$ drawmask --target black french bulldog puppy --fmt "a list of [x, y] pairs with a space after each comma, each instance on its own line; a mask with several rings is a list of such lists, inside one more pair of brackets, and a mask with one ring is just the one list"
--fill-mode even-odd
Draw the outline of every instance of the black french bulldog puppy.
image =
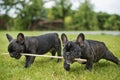
[[[20, 52], [21, 53], [28, 53], [39, 54], [41, 55], [46, 53], [50, 51], [53, 56], [55, 56], [56, 52], [58, 53], [58, 56], [61, 56], [61, 43], [57, 33], [51, 33], [38, 36], [27, 37], [27, 35], [25, 38], [23, 33], [19, 33], [17, 36], [17, 39], [13, 39], [12, 36], [11, 36], [8, 34], [6, 34], [6, 36], [9, 42], [10, 42], [8, 46], [8, 51], [11, 57], [14, 58], [19, 59], [21, 56]], [[34, 62], [35, 56], [25, 56], [26, 58], [25, 66], [26, 68], [28, 67]], [[60, 60], [61, 59], [58, 59], [58, 63]]]
[[86, 66], [85, 69], [90, 70], [92, 69], [92, 66], [94, 62], [97, 62], [101, 59], [105, 59], [113, 62], [114, 63], [118, 64], [120, 62], [117, 57], [114, 56], [112, 52], [108, 50], [108, 49], [104, 43], [104, 42], [97, 41], [93, 40], [85, 40], [85, 37], [83, 33], [80, 33], [77, 38], [76, 41], [68, 41], [66, 34], [63, 33], [61, 36], [62, 41], [64, 49], [63, 47], [64, 66], [64, 69], [68, 71], [70, 70], [70, 64], [76, 61], [73, 60], [76, 58], [88, 59], [87, 60], [87, 62], [82, 63], [87, 65]]

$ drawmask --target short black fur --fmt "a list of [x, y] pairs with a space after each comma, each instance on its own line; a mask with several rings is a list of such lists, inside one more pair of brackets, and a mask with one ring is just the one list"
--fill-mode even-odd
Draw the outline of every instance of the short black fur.
[[[29, 37], [25, 36], [24, 35], [23, 33], [19, 33], [17, 36], [17, 39], [13, 39], [12, 36], [11, 36], [8, 34], [6, 34], [6, 36], [9, 42], [10, 42], [8, 46], [8, 51], [11, 57], [14, 58], [19, 59], [21, 56], [20, 52], [21, 53], [39, 54], [41, 55], [46, 53], [50, 51], [53, 56], [55, 56], [56, 52], [58, 53], [58, 56], [61, 56], [61, 43], [59, 37], [57, 33], [50, 33], [38, 36], [33, 36]], [[26, 68], [28, 67], [34, 62], [35, 56], [25, 56], [26, 58], [25, 66]], [[60, 60], [62, 59], [58, 59], [58, 63]]]
[[85, 37], [83, 33], [80, 33], [77, 38], [76, 41], [68, 41], [68, 39], [66, 35], [64, 34], [61, 35], [61, 37], [63, 45], [64, 49], [63, 47], [64, 62], [64, 66], [65, 70], [69, 71], [70, 69], [70, 64], [75, 62], [74, 59], [77, 58], [87, 59], [87, 62], [86, 62], [82, 64], [86, 64], [85, 70], [86, 69], [91, 70], [94, 62], [97, 62], [101, 59], [105, 59], [117, 64], [119, 64], [119, 62], [120, 62], [118, 58], [114, 56], [112, 52], [108, 49], [104, 43], [104, 42], [97, 41], [93, 40], [85, 40]]

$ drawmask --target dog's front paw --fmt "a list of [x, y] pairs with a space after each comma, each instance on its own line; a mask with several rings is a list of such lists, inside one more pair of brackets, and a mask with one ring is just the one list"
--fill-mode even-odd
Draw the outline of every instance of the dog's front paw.
[[70, 71], [70, 64], [67, 64], [65, 61], [64, 64], [64, 68], [66, 71]]
[[27, 64], [23, 67], [28, 68], [30, 67], [30, 64]]
[[25, 65], [24, 68], [28, 68], [30, 66]]
[[63, 68], [67, 71], [70, 71], [70, 67], [65, 67]]

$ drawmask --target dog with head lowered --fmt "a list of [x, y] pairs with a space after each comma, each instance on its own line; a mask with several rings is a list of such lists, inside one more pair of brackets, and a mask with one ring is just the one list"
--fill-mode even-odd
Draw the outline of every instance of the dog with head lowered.
[[93, 63], [96, 62], [97, 62], [101, 59], [105, 59], [113, 62], [114, 63], [119, 64], [119, 62], [120, 62], [118, 58], [114, 56], [112, 52], [108, 50], [108, 49], [104, 43], [99, 41], [91, 40], [85, 40], [85, 37], [83, 33], [80, 33], [77, 38], [76, 41], [68, 41], [68, 39], [66, 35], [66, 34], [63, 33], [61, 36], [62, 41], [64, 49], [63, 47], [64, 66], [64, 69], [68, 71], [70, 70], [70, 64], [76, 61], [73, 59], [78, 58], [86, 59], [88, 61], [83, 63], [83, 64], [87, 64], [86, 65], [85, 69], [91, 70], [92, 68]]
[[[50, 33], [38, 36], [33, 36], [29, 37], [27, 36], [25, 37], [23, 33], [19, 33], [17, 36], [17, 39], [13, 39], [12, 36], [11, 36], [8, 34], [6, 34], [6, 36], [9, 42], [8, 49], [8, 51], [11, 57], [14, 58], [19, 59], [21, 57], [21, 53], [27, 53], [31, 54], [31, 53], [35, 54], [39, 54], [41, 55], [46, 53], [50, 51], [53, 56], [55, 56], [56, 52], [58, 53], [58, 56], [61, 56], [61, 43], [57, 33]], [[35, 56], [25, 56], [26, 58], [25, 66], [26, 68], [28, 67], [34, 62]], [[60, 60], [61, 59], [58, 59], [58, 63]]]

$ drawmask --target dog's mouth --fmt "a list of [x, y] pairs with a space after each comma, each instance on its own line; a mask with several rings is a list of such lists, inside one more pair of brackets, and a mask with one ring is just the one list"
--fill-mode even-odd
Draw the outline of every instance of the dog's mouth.
[[66, 63], [68, 64], [72, 64], [72, 62], [67, 60]]
[[18, 54], [10, 54], [11, 57], [16, 59], [20, 59], [21, 55], [22, 54], [16, 53]]
[[66, 62], [67, 64], [71, 64], [75, 61], [73, 60], [67, 59]]
[[72, 64], [74, 62], [74, 58], [70, 56], [64, 56], [64, 58], [67, 64]]
[[15, 57], [16, 59], [20, 59], [21, 55]]

